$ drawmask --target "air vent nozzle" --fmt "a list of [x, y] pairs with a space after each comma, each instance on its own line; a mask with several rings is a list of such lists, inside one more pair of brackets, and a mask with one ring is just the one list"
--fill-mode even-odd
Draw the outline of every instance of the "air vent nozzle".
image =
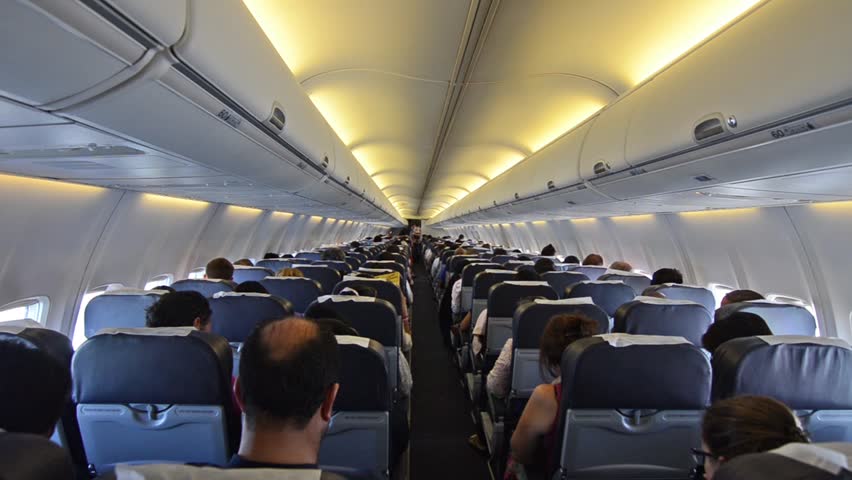
[[547, 182], [547, 186], [548, 190], [552, 190], [556, 188], [555, 185], [554, 180], [553, 182], [552, 180]]
[[705, 182], [709, 182], [714, 180], [716, 179], [706, 174], [702, 174], [702, 175], [695, 176], [694, 178], [696, 181], [704, 183]]
[[605, 173], [611, 170], [611, 167], [607, 162], [603, 161], [599, 161], [593, 166], [593, 170], [595, 175], [600, 175]]
[[514, 194], [514, 198], [517, 200], [521, 199], [520, 198], [519, 194], [517, 192], [515, 193]]
[[284, 127], [286, 123], [286, 117], [283, 111], [279, 105], [275, 104], [273, 106], [272, 113], [268, 121], [273, 127], [279, 131], [283, 131]]
[[328, 156], [324, 156], [322, 162], [322, 168], [325, 169], [327, 168], [329, 164], [329, 160]]
[[726, 122], [720, 113], [713, 113], [699, 120], [696, 124], [693, 131], [693, 136], [696, 142], [700, 143], [712, 140], [731, 133], [728, 129], [729, 125], [736, 126], [736, 121]]

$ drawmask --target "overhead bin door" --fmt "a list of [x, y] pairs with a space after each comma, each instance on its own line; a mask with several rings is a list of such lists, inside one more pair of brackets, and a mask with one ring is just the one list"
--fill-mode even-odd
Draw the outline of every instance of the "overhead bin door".
[[162, 46], [171, 46], [178, 42], [184, 32], [186, 22], [187, 4], [186, 0], [102, 0], [124, 16], [132, 22]]

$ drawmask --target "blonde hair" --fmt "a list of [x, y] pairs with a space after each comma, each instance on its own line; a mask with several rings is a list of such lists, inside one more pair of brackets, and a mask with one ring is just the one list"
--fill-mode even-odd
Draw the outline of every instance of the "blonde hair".
[[284, 268], [277, 272], [276, 276], [281, 277], [304, 277], [303, 273], [299, 270], [294, 268]]

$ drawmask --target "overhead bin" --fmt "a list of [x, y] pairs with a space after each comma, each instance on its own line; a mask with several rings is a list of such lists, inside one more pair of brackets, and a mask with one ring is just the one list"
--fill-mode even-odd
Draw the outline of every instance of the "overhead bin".
[[[46, 106], [91, 91], [101, 91], [133, 74], [132, 64], [143, 61], [147, 46], [127, 32], [120, 30], [85, 5], [90, 2], [63, 0], [4, 1], [0, 21], [0, 95], [34, 106]], [[162, 15], [175, 15], [179, 17], [180, 2], [164, 2]]]
[[[100, 0], [104, 3], [108, 4], [116, 11], [131, 21], [161, 46], [171, 46], [178, 42], [184, 34], [187, 17], [187, 0]], [[90, 0], [82, 2], [97, 8], [97, 1]], [[112, 13], [104, 9], [98, 9], [102, 15], [109, 15]]]

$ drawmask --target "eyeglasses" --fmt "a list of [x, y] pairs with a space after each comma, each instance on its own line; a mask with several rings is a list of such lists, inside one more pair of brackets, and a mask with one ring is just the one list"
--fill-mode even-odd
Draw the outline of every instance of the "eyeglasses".
[[692, 455], [697, 465], [704, 465], [706, 459], [709, 458], [716, 460], [718, 456], [706, 451], [699, 449], [695, 448], [691, 449]]

